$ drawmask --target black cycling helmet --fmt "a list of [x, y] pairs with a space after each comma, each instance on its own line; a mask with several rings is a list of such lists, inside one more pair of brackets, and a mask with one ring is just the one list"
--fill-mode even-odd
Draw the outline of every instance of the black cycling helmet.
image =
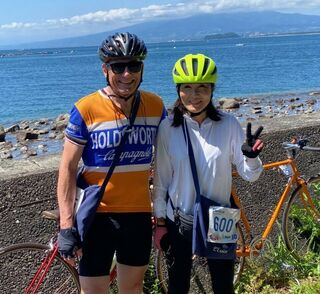
[[104, 40], [99, 48], [98, 53], [99, 51], [99, 56], [102, 62], [107, 63], [111, 60], [115, 59], [126, 58], [132, 59], [140, 61], [144, 60], [147, 54], [147, 49], [144, 42], [138, 38], [135, 34], [127, 33], [116, 33], [110, 36], [105, 40]]

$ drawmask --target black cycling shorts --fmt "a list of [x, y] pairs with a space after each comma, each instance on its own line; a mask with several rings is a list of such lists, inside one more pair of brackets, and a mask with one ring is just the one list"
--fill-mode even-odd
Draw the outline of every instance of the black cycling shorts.
[[116, 253], [117, 262], [121, 264], [132, 266], [143, 266], [148, 264], [151, 250], [152, 238], [152, 230], [151, 213], [97, 213], [93, 223], [88, 232], [82, 248], [83, 255], [80, 261], [79, 270], [80, 276], [92, 277], [109, 275], [114, 253]]

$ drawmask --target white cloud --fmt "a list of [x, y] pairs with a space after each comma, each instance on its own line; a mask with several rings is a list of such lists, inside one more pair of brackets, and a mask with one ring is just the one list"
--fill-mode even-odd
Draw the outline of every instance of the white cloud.
[[309, 1], [305, 0], [245, 0], [221, 0], [219, 1], [187, 1], [176, 4], [152, 5], [136, 9], [121, 8], [119, 9], [113, 9], [106, 11], [98, 11], [72, 17], [68, 18], [54, 19], [50, 19], [43, 22], [24, 23], [16, 22], [0, 25], [0, 30], [13, 30], [24, 29], [41, 28], [46, 29], [69, 26], [78, 26], [76, 25], [95, 23], [108, 24], [114, 27], [120, 27], [128, 22], [132, 23], [136, 23], [158, 18], [186, 17], [196, 13], [211, 12], [209, 13], [230, 10], [294, 10], [303, 9], [304, 11], [319, 8], [320, 0]]
[[62, 37], [81, 34], [92, 33], [96, 31], [110, 30], [133, 24], [151, 20], [169, 18], [185, 17], [193, 15], [197, 13], [208, 13], [245, 10], [243, 11], [258, 10], [273, 10], [289, 12], [314, 13], [320, 14], [320, 0], [224, 0], [212, 1], [192, 0], [186, 0], [183, 2], [175, 4], [153, 5], [134, 9], [124, 8], [93, 12], [68, 18], [54, 19], [38, 22], [29, 22], [25, 23], [19, 22], [15, 22], [0, 25], [0, 35], [11, 33], [22, 34], [42, 33], [48, 35], [48, 32], [54, 32]]

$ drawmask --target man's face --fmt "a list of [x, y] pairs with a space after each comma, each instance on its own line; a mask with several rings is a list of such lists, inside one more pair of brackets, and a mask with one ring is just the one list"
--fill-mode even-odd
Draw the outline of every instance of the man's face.
[[115, 94], [124, 97], [128, 97], [133, 94], [136, 90], [141, 81], [142, 75], [143, 63], [139, 61], [127, 60], [117, 60], [103, 65], [103, 71], [108, 77], [111, 88]]

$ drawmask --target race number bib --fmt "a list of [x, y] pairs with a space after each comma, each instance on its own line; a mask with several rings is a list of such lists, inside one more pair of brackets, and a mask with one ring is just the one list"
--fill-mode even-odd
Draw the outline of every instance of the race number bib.
[[225, 207], [217, 206], [210, 206], [209, 211], [209, 224], [207, 237], [209, 242], [216, 243], [236, 243], [238, 239], [237, 230], [236, 225], [240, 218], [240, 209], [229, 208]]

